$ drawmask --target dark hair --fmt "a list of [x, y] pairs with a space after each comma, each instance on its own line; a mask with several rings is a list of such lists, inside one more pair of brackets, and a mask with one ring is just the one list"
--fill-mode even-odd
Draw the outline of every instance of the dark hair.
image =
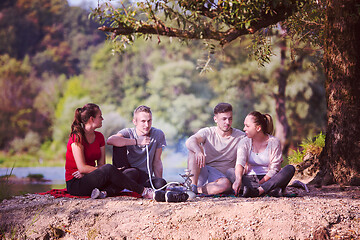
[[79, 142], [80, 144], [84, 138], [86, 142], [84, 124], [87, 123], [91, 116], [95, 118], [98, 113], [100, 109], [98, 105], [92, 103], [88, 103], [81, 108], [76, 108], [75, 113], [73, 124], [72, 122], [70, 137], [75, 137], [75, 142]]
[[141, 112], [146, 112], [152, 114], [150, 107], [148, 107], [144, 105], [141, 105], [137, 107], [134, 111], [134, 117], [136, 113]]
[[264, 134], [268, 134], [273, 135], [274, 133], [274, 129], [272, 117], [268, 114], [261, 114], [261, 113], [257, 111], [254, 111], [250, 113], [249, 112], [248, 116], [252, 116], [256, 125], [260, 125], [262, 130]]
[[215, 115], [219, 113], [232, 112], [232, 105], [228, 103], [220, 103], [216, 105], [214, 109], [214, 113]]

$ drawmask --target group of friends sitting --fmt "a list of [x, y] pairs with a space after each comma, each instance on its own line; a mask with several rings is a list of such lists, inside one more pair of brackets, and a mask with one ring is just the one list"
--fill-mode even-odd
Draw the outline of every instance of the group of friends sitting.
[[[102, 127], [103, 118], [101, 110], [97, 104], [89, 103], [84, 106], [75, 110], [75, 114], [67, 147], [65, 169], [65, 176], [67, 191], [71, 194], [77, 196], [90, 196], [94, 198], [104, 198], [108, 196], [116, 196], [125, 189], [135, 192], [144, 198], [151, 199], [161, 202], [185, 202], [189, 197], [189, 191], [167, 184], [163, 176], [162, 152], [166, 145], [165, 135], [163, 131], [152, 126], [152, 113], [149, 107], [142, 105], [135, 109], [133, 115], [134, 128], [125, 128], [105, 140], [104, 135], [95, 129]], [[269, 114], [262, 114], [256, 111], [249, 113], [245, 118], [243, 131], [232, 127], [233, 111], [231, 104], [227, 103], [220, 103], [214, 107], [214, 121], [217, 125], [203, 128], [188, 138], [185, 144], [188, 150], [188, 168], [191, 174], [191, 185], [189, 190], [196, 194], [215, 195], [225, 193], [233, 194], [244, 197], [257, 197], [266, 195], [277, 196], [282, 196], [286, 187], [295, 173], [295, 168], [291, 165], [280, 168], [283, 161], [280, 141], [274, 137], [273, 120]], [[105, 143], [113, 146], [113, 155], [112, 164], [106, 164], [105, 155]]]

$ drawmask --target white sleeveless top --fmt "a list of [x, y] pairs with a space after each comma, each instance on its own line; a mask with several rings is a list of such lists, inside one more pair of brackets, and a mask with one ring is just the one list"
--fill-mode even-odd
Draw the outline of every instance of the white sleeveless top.
[[269, 154], [269, 144], [268, 144], [265, 150], [260, 153], [254, 153], [251, 149], [250, 155], [248, 161], [248, 171], [247, 175], [265, 175], [268, 173], [270, 161]]

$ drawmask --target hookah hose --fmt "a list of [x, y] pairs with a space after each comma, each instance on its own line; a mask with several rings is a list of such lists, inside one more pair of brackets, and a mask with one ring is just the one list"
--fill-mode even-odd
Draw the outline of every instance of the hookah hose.
[[171, 184], [177, 184], [182, 185], [178, 182], [170, 182], [163, 186], [163, 187], [156, 189], [153, 184], [152, 179], [152, 178], [150, 170], [150, 161], [149, 154], [148, 145], [145, 146], [146, 150], [147, 162], [147, 166], [149, 178], [150, 183], [153, 190], [156, 191], [164, 189], [166, 187]]

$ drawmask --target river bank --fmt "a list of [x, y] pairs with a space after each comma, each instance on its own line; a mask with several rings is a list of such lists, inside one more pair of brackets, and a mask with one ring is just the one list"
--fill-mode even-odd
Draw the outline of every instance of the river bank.
[[55, 198], [50, 195], [27, 194], [26, 196], [17, 196], [0, 203], [0, 233], [4, 239], [52, 239], [61, 237], [63, 239], [360, 239], [360, 187], [341, 187], [337, 185], [332, 185], [321, 188], [309, 186], [310, 192], [296, 188], [288, 188], [290, 193], [296, 193], [297, 197], [284, 197], [280, 198], [268, 197], [250, 199], [246, 198], [222, 197], [198, 197], [193, 200], [182, 203], [161, 203], [150, 200], [140, 199], [129, 197], [115, 197], [103, 199], [81, 199]]

